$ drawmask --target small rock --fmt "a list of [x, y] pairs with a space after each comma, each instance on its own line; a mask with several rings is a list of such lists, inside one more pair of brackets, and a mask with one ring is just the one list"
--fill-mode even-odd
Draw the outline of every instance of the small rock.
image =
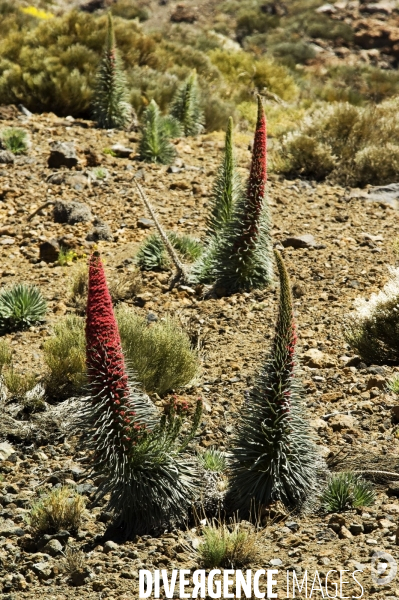
[[101, 163], [101, 159], [98, 153], [92, 148], [87, 148], [85, 149], [84, 150], [84, 154], [86, 161], [86, 167], [95, 167], [100, 165]]
[[293, 521], [291, 522], [286, 522], [285, 526], [289, 528], [290, 530], [294, 532], [298, 531], [299, 527], [299, 525], [297, 522]]
[[43, 548], [43, 552], [50, 555], [50, 556], [54, 557], [62, 553], [63, 548], [61, 544], [58, 540], [54, 539], [51, 539]]
[[0, 150], [0, 164], [11, 164], [15, 162], [15, 157], [13, 153], [7, 150]]
[[341, 431], [345, 429], [353, 429], [356, 421], [354, 417], [350, 415], [335, 415], [329, 419], [329, 424], [333, 431]]
[[328, 527], [337, 533], [341, 530], [341, 527], [345, 526], [345, 519], [342, 515], [338, 514], [332, 514], [330, 518], [328, 525]]
[[74, 167], [78, 164], [78, 160], [74, 146], [72, 142], [54, 142], [50, 147], [50, 155], [48, 159], [48, 168], [59, 168], [63, 166], [70, 168]]
[[356, 523], [352, 523], [351, 525], [350, 523], [349, 529], [352, 535], [356, 536], [361, 534], [364, 530], [363, 524]]
[[116, 144], [111, 147], [111, 149], [115, 154], [118, 157], [123, 158], [127, 158], [135, 151], [131, 148], [129, 148], [124, 146], [120, 144]]
[[5, 441], [0, 443], [0, 461], [8, 460], [7, 459], [8, 457], [15, 452], [15, 450], [11, 444]]
[[59, 254], [60, 250], [60, 246], [57, 240], [47, 240], [39, 244], [39, 257], [40, 261], [44, 261], [47, 263], [53, 263], [58, 261]]
[[329, 3], [327, 3], [319, 7], [315, 10], [316, 13], [323, 14], [327, 14], [329, 15], [335, 13], [337, 9], [336, 9], [334, 5]]
[[328, 426], [325, 420], [321, 418], [310, 419], [310, 424], [315, 430], [319, 432], [324, 430], [328, 429]]
[[54, 223], [73, 224], [90, 221], [94, 218], [88, 205], [84, 203], [74, 201], [70, 202], [58, 201], [54, 204], [53, 213]]
[[312, 368], [327, 368], [335, 366], [335, 360], [330, 356], [315, 348], [312, 348], [305, 352], [302, 358], [303, 364]]
[[391, 414], [393, 423], [399, 423], [399, 405], [391, 407]]
[[139, 218], [137, 221], [137, 227], [138, 227], [142, 229], [149, 229], [155, 225], [153, 220], [146, 218]]
[[269, 562], [270, 565], [273, 566], [280, 566], [284, 563], [283, 562], [281, 559], [277, 558], [275, 559], [271, 559]]
[[399, 482], [391, 482], [388, 487], [386, 494], [389, 496], [399, 497]]
[[198, 19], [197, 13], [192, 10], [184, 4], [178, 4], [175, 9], [172, 13], [170, 19], [171, 22], [180, 23], [184, 22], [189, 23], [193, 23]]
[[38, 563], [33, 564], [31, 568], [35, 574], [39, 577], [39, 579], [47, 580], [51, 578], [52, 576], [52, 569], [48, 562], [43, 561]]
[[90, 582], [91, 575], [91, 571], [86, 567], [85, 569], [72, 572], [70, 578], [71, 582], [73, 586], [78, 587], [85, 585]]
[[376, 387], [382, 390], [384, 389], [386, 385], [386, 381], [384, 377], [380, 375], [374, 375], [370, 376], [367, 382], [367, 390], [369, 390]]
[[105, 543], [103, 549], [104, 553], [107, 554], [113, 551], [118, 551], [119, 549], [119, 545], [116, 543], [110, 540], [106, 542]]
[[108, 224], [97, 217], [94, 222], [95, 227], [87, 234], [86, 239], [88, 241], [95, 241], [93, 242], [102, 241], [113, 241], [114, 237], [110, 228]]
[[71, 174], [66, 176], [64, 182], [72, 188], [77, 191], [81, 191], [85, 189], [88, 185], [89, 183], [89, 179], [85, 176], [81, 174], [77, 173], [75, 174]]
[[342, 526], [339, 532], [339, 537], [342, 539], [349, 539], [353, 537], [352, 533], [344, 526]]
[[291, 247], [295, 249], [302, 248], [313, 248], [317, 249], [320, 248], [324, 248], [325, 246], [318, 244], [315, 239], [313, 235], [309, 234], [305, 234], [300, 236], [291, 236], [287, 238], [281, 242], [284, 248], [288, 248], [286, 247]]

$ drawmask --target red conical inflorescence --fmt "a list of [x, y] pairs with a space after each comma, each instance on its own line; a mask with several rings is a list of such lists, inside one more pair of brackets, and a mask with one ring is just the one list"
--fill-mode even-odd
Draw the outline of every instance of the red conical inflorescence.
[[[131, 439], [131, 434], [135, 414], [130, 402], [130, 392], [125, 364], [118, 327], [114, 314], [111, 297], [108, 289], [103, 266], [99, 255], [96, 251], [90, 258], [89, 269], [89, 282], [86, 324], [86, 360], [89, 382], [91, 389], [92, 405], [100, 404], [103, 408], [104, 412], [101, 419], [104, 429], [110, 428], [114, 431], [113, 446], [121, 446], [121, 450], [126, 449], [126, 445]], [[103, 431], [104, 435], [109, 435], [109, 431]]]
[[242, 228], [241, 235], [237, 237], [234, 248], [235, 251], [240, 251], [244, 253], [251, 251], [255, 244], [259, 230], [259, 225], [260, 217], [263, 207], [267, 178], [267, 131], [266, 118], [260, 96], [258, 96], [258, 111], [256, 128], [255, 132], [252, 159], [249, 179], [247, 184], [245, 210], [242, 216]]

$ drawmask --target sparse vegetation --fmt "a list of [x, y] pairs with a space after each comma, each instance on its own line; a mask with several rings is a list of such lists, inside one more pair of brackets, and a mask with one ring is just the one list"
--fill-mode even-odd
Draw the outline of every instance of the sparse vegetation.
[[251, 529], [244, 529], [239, 522], [233, 522], [229, 524], [213, 521], [207, 523], [202, 529], [202, 534], [204, 541], [199, 547], [198, 551], [202, 565], [207, 569], [220, 568], [231, 569], [235, 569], [247, 566], [255, 560], [259, 552], [257, 535], [255, 531]]
[[0, 134], [0, 145], [6, 149], [17, 155], [26, 153], [29, 149], [30, 143], [28, 132], [24, 129], [15, 127], [10, 127], [2, 130]]
[[322, 497], [322, 502], [325, 509], [329, 512], [341, 512], [347, 510], [374, 505], [375, 498], [375, 494], [370, 483], [360, 476], [350, 472], [341, 472], [343, 473], [332, 474]]
[[166, 318], [149, 326], [146, 319], [137, 314], [131, 309], [121, 306], [116, 312], [117, 319], [123, 347], [127, 362], [137, 376], [138, 380], [147, 392], [155, 392], [162, 396], [168, 391], [184, 386], [191, 382], [198, 372], [198, 358], [196, 352], [192, 349], [188, 335], [183, 331], [178, 322], [171, 318]]
[[113, 23], [111, 13], [109, 13], [107, 26], [106, 41], [102, 58], [97, 71], [95, 88], [94, 92], [93, 113], [94, 117], [97, 122], [99, 127], [106, 128], [122, 128], [127, 125], [131, 117], [131, 107], [128, 102], [127, 84], [126, 79], [116, 45]]
[[9, 344], [4, 340], [0, 340], [0, 376], [2, 372], [4, 367], [10, 365], [12, 360], [12, 353]]
[[399, 313], [397, 308], [399, 300], [399, 268], [390, 267], [390, 279], [380, 292], [372, 294], [369, 300], [358, 297], [355, 302], [355, 312], [351, 314], [347, 321], [346, 338], [348, 342], [364, 361], [375, 364], [399, 364]]
[[85, 501], [83, 497], [68, 486], [55, 489], [43, 496], [36, 502], [34, 502], [28, 514], [27, 519], [32, 532], [36, 536], [40, 536], [46, 534], [53, 534], [63, 530], [67, 530], [72, 533], [77, 532], [80, 526], [85, 505]]
[[32, 390], [37, 383], [35, 375], [28, 373], [23, 374], [15, 370], [12, 364], [4, 370], [2, 375], [4, 383], [7, 389], [7, 394], [9, 399], [19, 400], [23, 399], [28, 391]]
[[199, 453], [198, 457], [201, 464], [205, 469], [205, 470], [214, 472], [221, 473], [226, 470], [227, 466], [227, 462], [226, 458], [225, 453], [214, 448], [211, 448]]
[[46, 301], [38, 287], [24, 284], [16, 284], [11, 287], [3, 290], [0, 294], [0, 332], [11, 331], [26, 328], [44, 320], [47, 309]]
[[45, 377], [45, 385], [47, 394], [58, 399], [63, 399], [72, 395], [81, 393], [86, 383], [86, 370], [84, 352], [84, 323], [82, 318], [73, 315], [69, 315], [54, 325], [54, 335], [44, 342], [43, 346], [44, 360], [48, 371]]
[[200, 105], [200, 98], [196, 73], [194, 71], [180, 87], [177, 91], [172, 103], [171, 110], [171, 114], [180, 124], [185, 136], [193, 136], [199, 134], [203, 128], [204, 120], [203, 112]]
[[[164, 270], [171, 267], [171, 262], [164, 244], [162, 240], [158, 234], [151, 234], [141, 245], [136, 255], [135, 259], [137, 264], [141, 270]], [[185, 262], [193, 262], [199, 258], [203, 251], [203, 247], [200, 241], [188, 235], [180, 235], [174, 232], [169, 232], [167, 235], [172, 245], [178, 252]]]
[[399, 130], [396, 118], [398, 107], [398, 100], [388, 100], [376, 106], [356, 107], [347, 103], [340, 103], [316, 109], [305, 119], [299, 131], [289, 133], [283, 137], [281, 143], [273, 153], [273, 161], [274, 169], [287, 175], [298, 176], [321, 180], [328, 176], [331, 180], [353, 186], [363, 186], [371, 183], [375, 185], [390, 183], [396, 181], [399, 173]]
[[78, 259], [78, 255], [75, 250], [65, 248], [61, 248], [58, 257], [58, 264], [61, 266], [66, 266], [71, 263]]
[[141, 160], [149, 162], [158, 162], [162, 164], [170, 164], [174, 159], [176, 155], [175, 147], [171, 143], [169, 137], [180, 133], [178, 123], [169, 118], [163, 117], [160, 113], [159, 108], [154, 100], [152, 100], [145, 112], [143, 118], [143, 129], [139, 147], [139, 155]]

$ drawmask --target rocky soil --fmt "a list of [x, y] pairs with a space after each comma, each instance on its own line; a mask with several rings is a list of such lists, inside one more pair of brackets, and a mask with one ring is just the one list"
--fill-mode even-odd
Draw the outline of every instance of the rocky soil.
[[[155, 229], [136, 192], [132, 177], [137, 176], [166, 228], [198, 236], [204, 235], [208, 201], [224, 141], [220, 133], [175, 141], [179, 156], [174, 169], [137, 162], [137, 133], [96, 130], [91, 123], [57, 118], [53, 114], [25, 117], [11, 107], [1, 107], [1, 126], [16, 125], [29, 129], [33, 144], [28, 156], [0, 166], [0, 287], [23, 282], [39, 285], [50, 307], [44, 325], [6, 336], [13, 350], [15, 370], [44, 375], [41, 347], [59, 318], [75, 310], [69, 296], [75, 266], [59, 266], [55, 260], [59, 245], [74, 248], [79, 256], [88, 254], [95, 244], [105, 259], [107, 275], [112, 279], [129, 273], [136, 278], [133, 259], [139, 243]], [[305, 181], [286, 181], [271, 174], [267, 189], [272, 209], [274, 243], [281, 248], [292, 279], [308, 414], [325, 459], [344, 462], [347, 455], [362, 468], [374, 462], [379, 468], [394, 469], [399, 462], [399, 437], [395, 419], [397, 400], [384, 386], [398, 368], [365, 365], [351, 351], [344, 339], [345, 321], [357, 295], [369, 296], [387, 281], [387, 266], [397, 264], [395, 242], [399, 237], [398, 211], [381, 196]], [[2, 439], [0, 465], [0, 599], [137, 598], [139, 568], [198, 568], [199, 528], [171, 531], [157, 538], [146, 536], [124, 543], [107, 533], [107, 516], [102, 506], [91, 506], [95, 482], [82, 482], [82, 454], [65, 431], [46, 438], [45, 430], [42, 439], [7, 431], [5, 416], [13, 413], [13, 405], [3, 406]], [[178, 315], [190, 332], [199, 332], [201, 347], [201, 376], [194, 386], [180, 392], [192, 406], [198, 394], [203, 397], [205, 409], [198, 445], [226, 448], [246, 392], [268, 352], [277, 310], [277, 288], [203, 300], [199, 289], [168, 287], [169, 273], [144, 273], [140, 292], [126, 301], [144, 315]], [[399, 481], [377, 485], [378, 500], [373, 507], [332, 517], [321, 513], [305, 516], [283, 515], [260, 530], [258, 543], [259, 555], [252, 568], [279, 567], [283, 590], [285, 569], [308, 570], [325, 574], [331, 569], [355, 569], [359, 563], [367, 567], [360, 577], [369, 598], [399, 597], [399, 582], [382, 587], [372, 584], [369, 567], [372, 554], [381, 549], [399, 559], [395, 535], [399, 520]], [[24, 517], [36, 493], [62, 483], [73, 485], [88, 498], [82, 529], [75, 537], [68, 532], [33, 541]], [[54, 222], [53, 209], [52, 201], [85, 203], [82, 220], [74, 224]], [[76, 152], [75, 167], [48, 168], [51, 147], [55, 142], [71, 142]], [[84, 567], [73, 578], [66, 572], [63, 552], [67, 541], [84, 554]], [[242, 133], [235, 137], [240, 170], [246, 174], [250, 159], [250, 136]], [[108, 179], [96, 182], [90, 175], [95, 164], [108, 169]], [[104, 154], [103, 150], [117, 144], [129, 149], [119, 158]], [[93, 229], [107, 230], [106, 240], [93, 241]]]

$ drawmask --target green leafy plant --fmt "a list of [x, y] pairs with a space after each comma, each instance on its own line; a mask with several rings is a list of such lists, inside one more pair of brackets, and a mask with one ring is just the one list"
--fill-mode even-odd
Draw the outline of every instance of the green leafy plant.
[[316, 446], [303, 411], [303, 393], [297, 373], [296, 343], [297, 339], [289, 277], [280, 254], [275, 250], [275, 256], [280, 278], [280, 292], [279, 309], [275, 334], [269, 358], [258, 376], [249, 398], [243, 408], [232, 445], [230, 467], [232, 475], [229, 491], [230, 500], [242, 514], [249, 515], [251, 508], [256, 510], [278, 500], [288, 507], [299, 508], [311, 503], [317, 495], [320, 463]]
[[[164, 244], [161, 238], [158, 234], [150, 234], [144, 241], [140, 247], [135, 258], [137, 265], [143, 270], [164, 270], [170, 268], [171, 262]], [[193, 262], [199, 258], [203, 251], [203, 247], [200, 241], [188, 235], [182, 235], [170, 231], [167, 235], [172, 245], [178, 252], [183, 259], [188, 262]]]
[[27, 517], [27, 520], [32, 532], [36, 536], [40, 536], [44, 534], [53, 534], [63, 530], [67, 530], [72, 533], [78, 531], [85, 506], [85, 498], [79, 494], [68, 486], [64, 486], [53, 490], [49, 493], [41, 497], [38, 501], [33, 503]]
[[260, 96], [258, 96], [258, 116], [255, 134], [251, 169], [246, 190], [237, 201], [233, 215], [226, 226], [218, 243], [213, 262], [214, 277], [217, 285], [229, 293], [256, 288], [264, 288], [272, 282], [272, 257], [269, 210], [265, 194], [265, 189], [267, 176], [266, 163], [267, 158], [266, 141], [266, 120]]
[[0, 376], [4, 367], [10, 365], [12, 361], [12, 353], [9, 345], [6, 340], [0, 340]]
[[145, 112], [143, 118], [143, 128], [139, 146], [139, 155], [141, 160], [149, 162], [158, 162], [162, 164], [170, 164], [174, 159], [176, 155], [175, 147], [171, 143], [169, 139], [171, 135], [179, 135], [180, 131], [179, 124], [170, 117], [166, 118], [161, 115], [158, 105], [152, 99]]
[[122, 128], [126, 126], [131, 118], [131, 107], [128, 102], [127, 86], [126, 79], [116, 45], [112, 18], [109, 12], [105, 46], [102, 58], [97, 73], [94, 94], [93, 111], [93, 115], [99, 127], [106, 128]]
[[61, 248], [59, 253], [58, 256], [58, 264], [61, 266], [66, 266], [71, 263], [78, 259], [78, 254], [75, 250], [65, 248]]
[[366, 506], [371, 506], [375, 501], [375, 494], [370, 483], [362, 478], [361, 476], [350, 472], [341, 472], [343, 473], [332, 474], [326, 488], [323, 493], [322, 498], [322, 503], [325, 509], [329, 512], [338, 512]]
[[244, 529], [241, 523], [234, 521], [229, 525], [215, 521], [207, 523], [202, 529], [202, 536], [204, 540], [199, 546], [198, 551], [201, 562], [204, 568], [208, 569], [219, 568], [234, 569], [247, 566], [253, 562], [259, 553], [258, 542], [258, 537], [255, 531], [248, 529]]
[[54, 335], [45, 341], [43, 345], [44, 360], [47, 370], [44, 380], [46, 391], [49, 396], [59, 399], [63, 399], [82, 392], [87, 381], [84, 351], [84, 326], [83, 319], [74, 315], [69, 315], [54, 325]]
[[168, 317], [149, 326], [146, 320], [131, 309], [122, 306], [116, 310], [117, 320], [122, 341], [122, 345], [127, 362], [137, 375], [138, 380], [147, 392], [155, 392], [162, 396], [168, 391], [184, 386], [190, 383], [198, 373], [199, 366], [197, 353], [193, 349], [187, 334], [174, 319]]
[[396, 375], [389, 381], [388, 386], [387, 385], [389, 391], [393, 392], [394, 394], [399, 395], [399, 375]]
[[216, 178], [210, 202], [210, 210], [207, 222], [207, 235], [205, 241], [205, 250], [192, 268], [191, 277], [200, 282], [208, 282], [212, 281], [214, 261], [219, 249], [219, 243], [222, 236], [231, 221], [232, 215], [239, 198], [242, 194], [242, 188], [240, 179], [237, 172], [233, 155], [233, 144], [232, 140], [233, 126], [233, 121], [230, 116], [226, 133], [224, 153]]
[[92, 172], [93, 175], [96, 180], [104, 180], [108, 178], [108, 170], [103, 167], [97, 167], [93, 169]]
[[15, 127], [10, 127], [2, 130], [0, 134], [0, 141], [2, 146], [14, 154], [23, 154], [27, 152], [29, 148], [30, 144], [29, 136], [28, 132], [24, 129]]
[[198, 454], [198, 458], [200, 463], [204, 468], [205, 470], [220, 473], [226, 470], [227, 464], [225, 453], [222, 452], [214, 448], [210, 448]]
[[355, 310], [347, 319], [345, 335], [347, 341], [363, 360], [369, 363], [380, 364], [399, 364], [399, 313], [398, 309], [399, 297], [399, 268], [390, 267], [390, 279], [380, 292], [372, 294], [369, 300], [360, 297], [355, 300]]
[[0, 331], [9, 331], [26, 328], [44, 320], [47, 308], [45, 300], [40, 290], [35, 286], [31, 286], [23, 284], [14, 284], [11, 288], [3, 290], [0, 294]]
[[185, 136], [194, 136], [198, 134], [203, 130], [204, 118], [200, 103], [198, 86], [196, 73], [194, 71], [178, 89], [172, 103], [170, 114], [180, 123]]
[[23, 399], [28, 391], [35, 387], [36, 383], [36, 379], [35, 375], [30, 373], [24, 374], [15, 371], [13, 366], [11, 363], [10, 366], [4, 370], [2, 375], [4, 383], [7, 389], [7, 394], [9, 398], [17, 400]]
[[151, 531], [175, 522], [181, 522], [199, 489], [198, 478], [194, 457], [187, 454], [186, 449], [196, 432], [201, 418], [202, 404], [198, 401], [195, 413], [189, 426], [186, 416], [186, 406], [180, 405], [173, 399], [166, 414], [160, 417], [154, 406], [127, 375], [118, 328], [115, 318], [102, 264], [96, 252], [91, 256], [89, 271], [89, 287], [86, 329], [86, 357], [91, 395], [80, 414], [79, 423], [82, 446], [92, 455], [92, 471], [101, 477], [97, 498], [109, 494], [108, 509], [112, 511], [128, 537], [133, 532]]

